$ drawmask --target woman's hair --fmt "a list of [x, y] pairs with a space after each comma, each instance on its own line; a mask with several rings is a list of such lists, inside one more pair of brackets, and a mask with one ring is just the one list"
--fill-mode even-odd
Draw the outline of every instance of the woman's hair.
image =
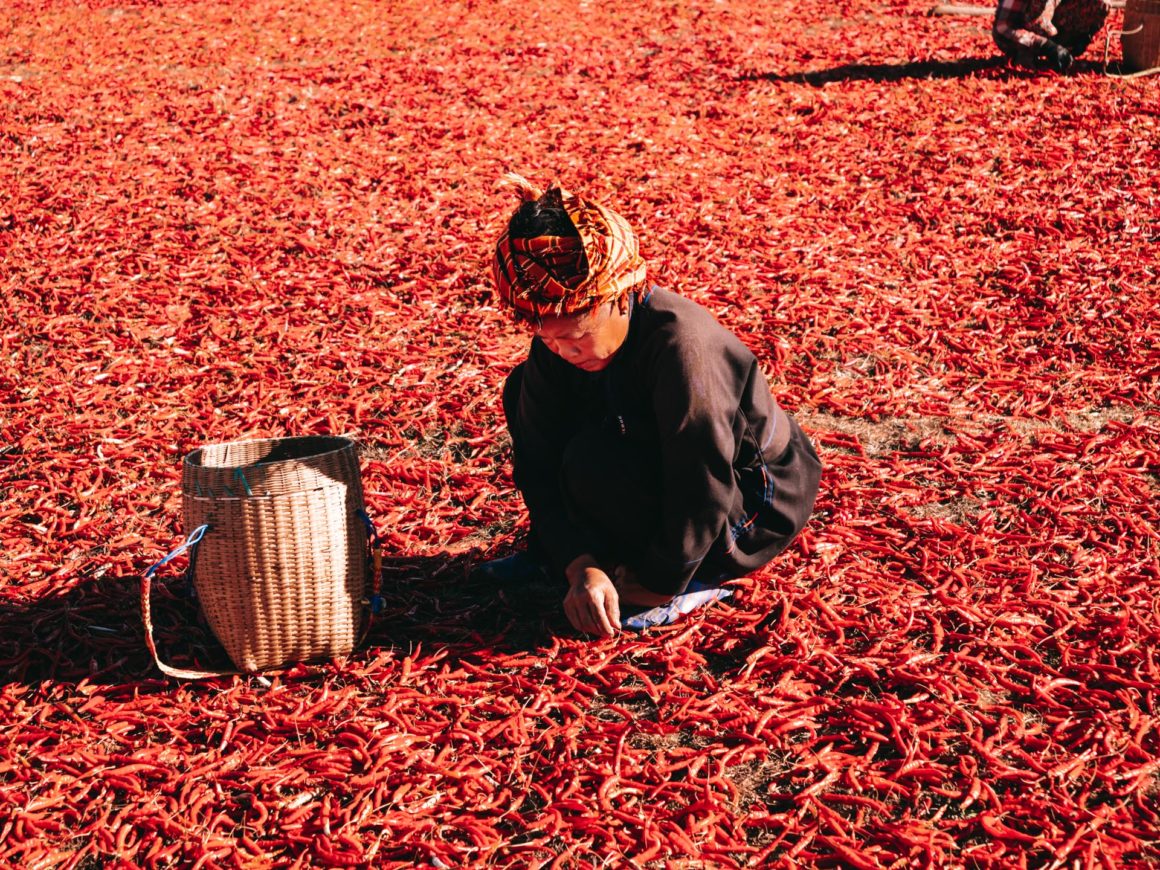
[[513, 238], [529, 239], [545, 236], [579, 237], [578, 232], [564, 209], [557, 190], [552, 189], [537, 199], [523, 202], [513, 214], [509, 221], [508, 234]]

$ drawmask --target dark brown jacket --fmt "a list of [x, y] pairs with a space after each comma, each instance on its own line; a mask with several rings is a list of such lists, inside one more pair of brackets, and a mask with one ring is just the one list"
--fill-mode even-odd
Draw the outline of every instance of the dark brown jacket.
[[[782, 549], [803, 525], [812, 508], [820, 466], [807, 438], [777, 405], [753, 354], [702, 306], [670, 292], [654, 290], [634, 305], [627, 338], [608, 368], [592, 374], [570, 365], [534, 338], [508, 412], [515, 450], [516, 481], [528, 506], [535, 535], [559, 570], [586, 551], [627, 563], [644, 587], [665, 595], [679, 592], [704, 567], [719, 576], [739, 576], [760, 567]], [[598, 523], [579, 521], [561, 473], [567, 448], [593, 426], [616, 437], [599, 443], [636, 451], [649, 481], [655, 481], [655, 516], [618, 516], [622, 502], [639, 503], [632, 492], [619, 498], [616, 481], [593, 483], [607, 492], [607, 516], [619, 524], [630, 522], [639, 532], [639, 546], [630, 553], [609, 553]]]

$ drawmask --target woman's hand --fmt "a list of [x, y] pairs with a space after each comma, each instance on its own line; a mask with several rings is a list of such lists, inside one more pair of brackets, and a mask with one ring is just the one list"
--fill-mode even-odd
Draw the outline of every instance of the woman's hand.
[[564, 610], [572, 625], [579, 631], [600, 636], [611, 637], [621, 628], [620, 619], [619, 594], [610, 577], [590, 555], [585, 554], [576, 558], [565, 571], [570, 587], [564, 599]]

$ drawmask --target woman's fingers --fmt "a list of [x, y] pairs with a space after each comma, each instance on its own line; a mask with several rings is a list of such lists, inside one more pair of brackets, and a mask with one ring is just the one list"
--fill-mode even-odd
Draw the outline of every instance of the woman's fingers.
[[582, 589], [572, 589], [565, 598], [564, 605], [565, 612], [570, 622], [575, 629], [583, 633], [591, 634], [596, 632], [596, 621], [592, 612], [591, 603]]
[[[597, 633], [607, 637], [613, 636], [619, 626], [619, 618], [617, 596], [615, 591], [609, 583], [609, 590], [605, 591], [593, 604], [591, 614], [594, 621]], [[616, 611], [615, 617], [612, 612]]]
[[585, 633], [608, 637], [613, 636], [620, 627], [619, 596], [609, 576], [599, 569], [589, 569], [581, 581], [573, 585], [565, 597], [564, 604], [565, 613], [574, 628]]
[[620, 629], [621, 625], [621, 619], [619, 603], [619, 594], [614, 585], [605, 601], [605, 612], [610, 625], [610, 636]]

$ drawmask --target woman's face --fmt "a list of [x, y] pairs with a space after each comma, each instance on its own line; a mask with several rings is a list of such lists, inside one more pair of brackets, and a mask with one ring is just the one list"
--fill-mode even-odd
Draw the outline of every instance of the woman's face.
[[578, 315], [543, 318], [535, 331], [550, 351], [572, 365], [589, 372], [601, 371], [609, 365], [627, 336], [630, 310], [628, 295]]

